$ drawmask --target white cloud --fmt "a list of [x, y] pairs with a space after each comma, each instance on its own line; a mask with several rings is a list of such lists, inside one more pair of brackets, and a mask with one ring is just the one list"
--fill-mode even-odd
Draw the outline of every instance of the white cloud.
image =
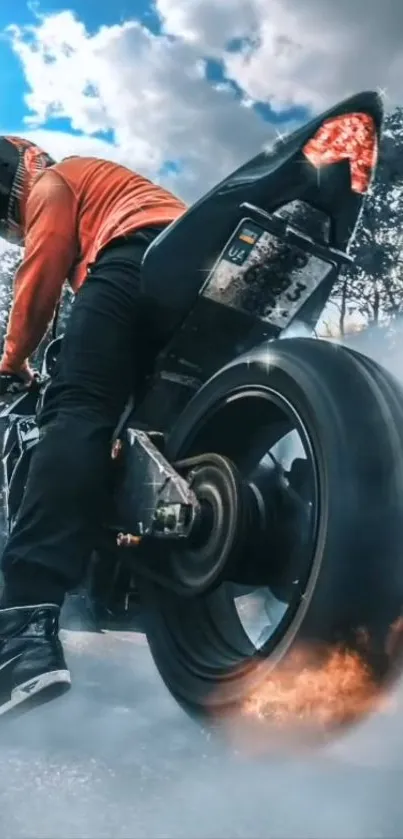
[[271, 130], [254, 112], [240, 106], [229, 86], [213, 86], [205, 79], [205, 68], [199, 52], [193, 45], [154, 34], [136, 21], [102, 28], [95, 34], [90, 36], [80, 22], [68, 11], [40, 18], [36, 26], [24, 29], [13, 26], [10, 32], [14, 49], [20, 58], [31, 90], [26, 99], [31, 112], [30, 129], [43, 125], [50, 116], [68, 117], [74, 129], [85, 132], [89, 136], [100, 130], [112, 130], [119, 158], [155, 178], [166, 161], [180, 161], [181, 175], [169, 175], [164, 178], [181, 193], [192, 196], [210, 185], [260, 148], [270, 138]]
[[[162, 34], [155, 34], [136, 20], [103, 27], [91, 35], [71, 11], [39, 16], [34, 27], [12, 27], [8, 30], [12, 45], [22, 63], [30, 90], [26, 100], [31, 114], [28, 130], [57, 156], [73, 153], [94, 154], [119, 160], [156, 179], [166, 161], [180, 162], [179, 174], [165, 174], [161, 180], [185, 198], [193, 199], [267, 143], [273, 130], [259, 118], [251, 106], [258, 99], [280, 111], [297, 104], [317, 110], [361, 88], [387, 87], [391, 97], [402, 102], [403, 52], [403, 5], [400, 0], [304, 0], [154, 0], [163, 28]], [[230, 84], [212, 85], [205, 77], [206, 57], [221, 61], [228, 78], [238, 83], [244, 100], [236, 99]], [[85, 134], [81, 137], [46, 132], [43, 127], [50, 116], [69, 118], [72, 128]], [[96, 139], [95, 132], [112, 131], [113, 143]], [[230, 51], [227, 43], [240, 38], [244, 45], [241, 51]]]
[[16, 136], [20, 136], [37, 144], [48, 152], [53, 157], [57, 160], [75, 154], [86, 156], [107, 157], [105, 158], [119, 162], [122, 162], [122, 151], [114, 144], [90, 135], [75, 135], [71, 133], [41, 128], [22, 131], [17, 131], [6, 128], [0, 128], [0, 134], [5, 135], [12, 134]]
[[204, 51], [220, 55], [222, 50], [229, 41], [248, 35], [259, 29], [261, 18], [261, 10], [258, 3], [253, 0], [223, 0], [219, 2], [215, 0], [156, 0], [156, 9], [159, 14], [166, 32], [179, 38], [198, 45]]
[[[197, 43], [200, 49], [210, 54], [220, 54], [228, 73], [252, 99], [268, 101], [278, 110], [294, 104], [320, 108], [360, 89], [386, 87], [396, 101], [403, 102], [402, 76], [403, 72], [403, 5], [401, 0], [309, 0], [224, 0], [220, 3], [209, 0], [156, 0], [156, 6], [163, 19], [166, 31], [181, 39]], [[234, 37], [248, 38], [254, 43], [239, 54], [226, 51], [226, 44]]]

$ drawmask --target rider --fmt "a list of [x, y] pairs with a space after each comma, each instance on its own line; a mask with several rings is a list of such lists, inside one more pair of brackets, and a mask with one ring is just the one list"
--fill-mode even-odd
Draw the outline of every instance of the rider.
[[166, 190], [122, 166], [104, 160], [76, 156], [58, 163], [31, 142], [8, 136], [0, 138], [0, 236], [25, 247], [24, 257], [15, 278], [13, 302], [0, 367], [0, 396], [13, 390], [17, 383], [29, 383], [34, 375], [28, 361], [47, 331], [67, 278], [76, 296], [63, 341], [55, 376], [50, 386], [40, 420], [41, 430], [18, 519], [2, 555], [4, 587], [0, 601], [0, 715], [23, 704], [42, 702], [66, 690], [71, 682], [58, 634], [60, 609], [66, 594], [83, 580], [98, 528], [107, 513], [111, 437], [145, 357], [158, 346], [157, 331], [145, 297], [140, 288], [140, 266], [144, 251], [157, 234], [187, 209], [183, 203]]

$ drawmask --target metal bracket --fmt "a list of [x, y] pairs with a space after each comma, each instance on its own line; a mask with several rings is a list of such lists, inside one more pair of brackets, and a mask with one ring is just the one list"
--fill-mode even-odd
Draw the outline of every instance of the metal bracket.
[[299, 246], [306, 251], [321, 258], [325, 261], [330, 262], [337, 266], [354, 265], [355, 259], [345, 252], [338, 249], [328, 244], [324, 244], [314, 239], [297, 228], [288, 220], [267, 212], [247, 202], [241, 203], [241, 209], [248, 213], [254, 219], [262, 224], [266, 230], [280, 237], [291, 245]]
[[199, 505], [196, 497], [184, 478], [179, 475], [154, 444], [146, 432], [139, 429], [127, 428], [122, 441], [122, 449], [117, 461], [121, 471], [115, 498], [120, 526], [132, 537], [183, 538], [187, 536], [197, 513]]

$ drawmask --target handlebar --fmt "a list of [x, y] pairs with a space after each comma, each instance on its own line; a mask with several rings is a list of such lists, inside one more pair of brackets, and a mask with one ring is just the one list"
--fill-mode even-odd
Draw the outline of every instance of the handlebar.
[[0, 419], [6, 417], [13, 412], [17, 405], [29, 395], [36, 401], [40, 393], [44, 386], [48, 381], [50, 377], [43, 377], [36, 373], [31, 381], [25, 383], [19, 378], [10, 376], [10, 385], [9, 389], [4, 389], [0, 396]]
[[17, 396], [28, 391], [34, 391], [40, 388], [43, 383], [43, 377], [41, 377], [39, 373], [35, 372], [32, 379], [28, 381], [24, 381], [24, 379], [17, 374], [7, 373], [0, 373], [0, 396]]

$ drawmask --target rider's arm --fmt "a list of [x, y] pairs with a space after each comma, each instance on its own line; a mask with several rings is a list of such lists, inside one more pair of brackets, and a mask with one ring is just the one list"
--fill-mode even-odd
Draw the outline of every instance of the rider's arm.
[[0, 372], [22, 373], [28, 369], [28, 358], [35, 351], [45, 334], [51, 321], [65, 281], [75, 260], [77, 245], [76, 236], [75, 197], [66, 183], [53, 171], [49, 170], [42, 175], [34, 185], [26, 207], [25, 242], [25, 252], [23, 261], [15, 276], [13, 298], [3, 353], [0, 363]]

